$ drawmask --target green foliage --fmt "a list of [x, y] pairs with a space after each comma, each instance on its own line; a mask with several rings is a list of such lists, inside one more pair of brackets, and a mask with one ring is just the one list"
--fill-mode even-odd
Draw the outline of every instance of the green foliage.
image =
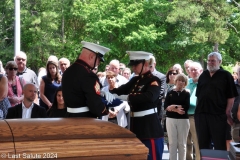
[[233, 65], [229, 65], [227, 66], [222, 66], [223, 69], [226, 70], [232, 74], [233, 72]]
[[[165, 73], [169, 67], [176, 63], [183, 64], [186, 59], [190, 59], [200, 61], [203, 65], [206, 60], [207, 54], [213, 51], [213, 46], [218, 44], [218, 50], [223, 56], [223, 65], [234, 64], [236, 60], [240, 59], [240, 41], [239, 37], [240, 21], [240, 16], [238, 5], [233, 2], [226, 2], [226, 0], [175, 0], [172, 2], [168, 0], [82, 0], [21, 0], [21, 50], [25, 51], [28, 56], [28, 65], [36, 71], [39, 67], [44, 66], [49, 55], [55, 55], [60, 58], [63, 57], [69, 58], [72, 63], [76, 59], [81, 50], [81, 46], [80, 42], [83, 40], [98, 43], [112, 49], [105, 57], [106, 62], [100, 66], [99, 70], [103, 70], [104, 66], [112, 59], [119, 59], [121, 62], [128, 63], [128, 59], [127, 50], [142, 50], [151, 52], [156, 56], [157, 64], [157, 69]], [[0, 5], [1, 12], [0, 13], [0, 59], [5, 63], [13, 58], [14, 46], [14, 1], [8, 0], [3, 0]]]

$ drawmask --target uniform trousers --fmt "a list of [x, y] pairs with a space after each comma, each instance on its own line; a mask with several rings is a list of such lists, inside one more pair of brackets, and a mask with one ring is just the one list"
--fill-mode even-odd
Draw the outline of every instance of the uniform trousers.
[[239, 142], [240, 142], [239, 132], [240, 130], [240, 123], [234, 123], [232, 126], [232, 137], [233, 141], [238, 143]]
[[[193, 150], [193, 146], [194, 146], [195, 154], [195, 160], [200, 160], [200, 153], [198, 141], [195, 125], [195, 123], [194, 116], [189, 116], [190, 127], [187, 139], [187, 149], [186, 160], [193, 160], [193, 158], [191, 154], [192, 154]], [[192, 143], [193, 141], [193, 145]]]
[[226, 150], [226, 141], [227, 119], [226, 114], [214, 114], [202, 113], [198, 113], [200, 114], [195, 114], [194, 119], [195, 117], [195, 125], [197, 133], [199, 145], [199, 149], [210, 149], [211, 142], [213, 142], [214, 146], [214, 150]]
[[162, 160], [162, 157], [164, 149], [164, 138], [159, 138], [155, 139], [155, 138], [153, 139], [141, 140], [142, 143], [149, 149], [149, 153], [147, 159], [148, 160]]
[[190, 126], [189, 119], [178, 119], [166, 117], [166, 123], [168, 135], [169, 141], [169, 146], [170, 160], [177, 160], [177, 151], [178, 153], [178, 159], [181, 160], [186, 160], [186, 148], [187, 138]]

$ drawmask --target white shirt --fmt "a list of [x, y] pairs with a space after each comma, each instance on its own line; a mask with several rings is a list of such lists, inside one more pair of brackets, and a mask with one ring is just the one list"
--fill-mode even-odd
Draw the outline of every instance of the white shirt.
[[27, 119], [31, 118], [32, 109], [34, 105], [34, 103], [32, 103], [32, 105], [28, 108], [27, 109], [22, 101], [22, 119]]
[[40, 86], [40, 82], [42, 78], [42, 77], [46, 75], [46, 70], [41, 70], [38, 74], [38, 83]]
[[[127, 118], [125, 113], [126, 111], [126, 113], [130, 111], [130, 107], [127, 102], [126, 100], [127, 100], [128, 95], [123, 95], [119, 96], [115, 94], [114, 95], [115, 97], [120, 99], [124, 101], [118, 106], [117, 106], [113, 108], [118, 110], [117, 119], [118, 125], [124, 128], [128, 125], [127, 120]], [[102, 116], [102, 120], [107, 121], [108, 121], [108, 115], [104, 116]], [[107, 87], [103, 87], [102, 90], [103, 91], [109, 91], [109, 86], [105, 86]]]

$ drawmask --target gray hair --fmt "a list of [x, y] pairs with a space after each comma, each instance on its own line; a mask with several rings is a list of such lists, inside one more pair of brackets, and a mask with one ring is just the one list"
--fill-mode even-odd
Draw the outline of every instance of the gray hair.
[[119, 60], [113, 59], [115, 60], [111, 60], [109, 64], [110, 65], [115, 65], [119, 66], [120, 64]]
[[222, 57], [220, 53], [216, 52], [211, 52], [208, 56], [208, 58], [214, 56], [216, 56], [218, 60], [222, 61]]
[[70, 65], [70, 63], [69, 59], [68, 59], [64, 57], [59, 59], [59, 64], [62, 60], [63, 61], [67, 62], [68, 65]]
[[54, 62], [58, 63], [58, 59], [57, 56], [53, 55], [50, 55], [48, 58], [47, 62], [50, 61], [54, 61]]
[[26, 61], [27, 60], [27, 56], [25, 52], [21, 51], [19, 51], [19, 53], [18, 51], [14, 57], [14, 61], [16, 61], [16, 57], [18, 56], [22, 56], [22, 55], [26, 57]]
[[194, 62], [193, 61], [188, 59], [188, 61], [187, 59], [184, 63], [184, 65], [190, 63]]
[[203, 69], [201, 64], [198, 62], [192, 62], [191, 64], [190, 62], [189, 69], [191, 67], [195, 67], [199, 69]]

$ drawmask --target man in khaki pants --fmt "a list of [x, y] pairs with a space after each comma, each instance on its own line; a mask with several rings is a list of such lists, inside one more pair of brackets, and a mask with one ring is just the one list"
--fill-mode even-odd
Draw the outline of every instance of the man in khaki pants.
[[[193, 148], [194, 145], [195, 155], [195, 160], [200, 160], [200, 153], [199, 148], [197, 135], [196, 131], [195, 126], [194, 114], [196, 106], [196, 96], [195, 96], [198, 79], [201, 74], [203, 70], [203, 69], [200, 63], [196, 62], [192, 62], [189, 66], [189, 76], [192, 78], [189, 78], [187, 87], [186, 88], [190, 90], [190, 107], [188, 111], [189, 119], [190, 123], [190, 127], [188, 136], [187, 141], [187, 148], [186, 159], [189, 160], [193, 160], [192, 154]], [[193, 146], [192, 144], [193, 141]]]

